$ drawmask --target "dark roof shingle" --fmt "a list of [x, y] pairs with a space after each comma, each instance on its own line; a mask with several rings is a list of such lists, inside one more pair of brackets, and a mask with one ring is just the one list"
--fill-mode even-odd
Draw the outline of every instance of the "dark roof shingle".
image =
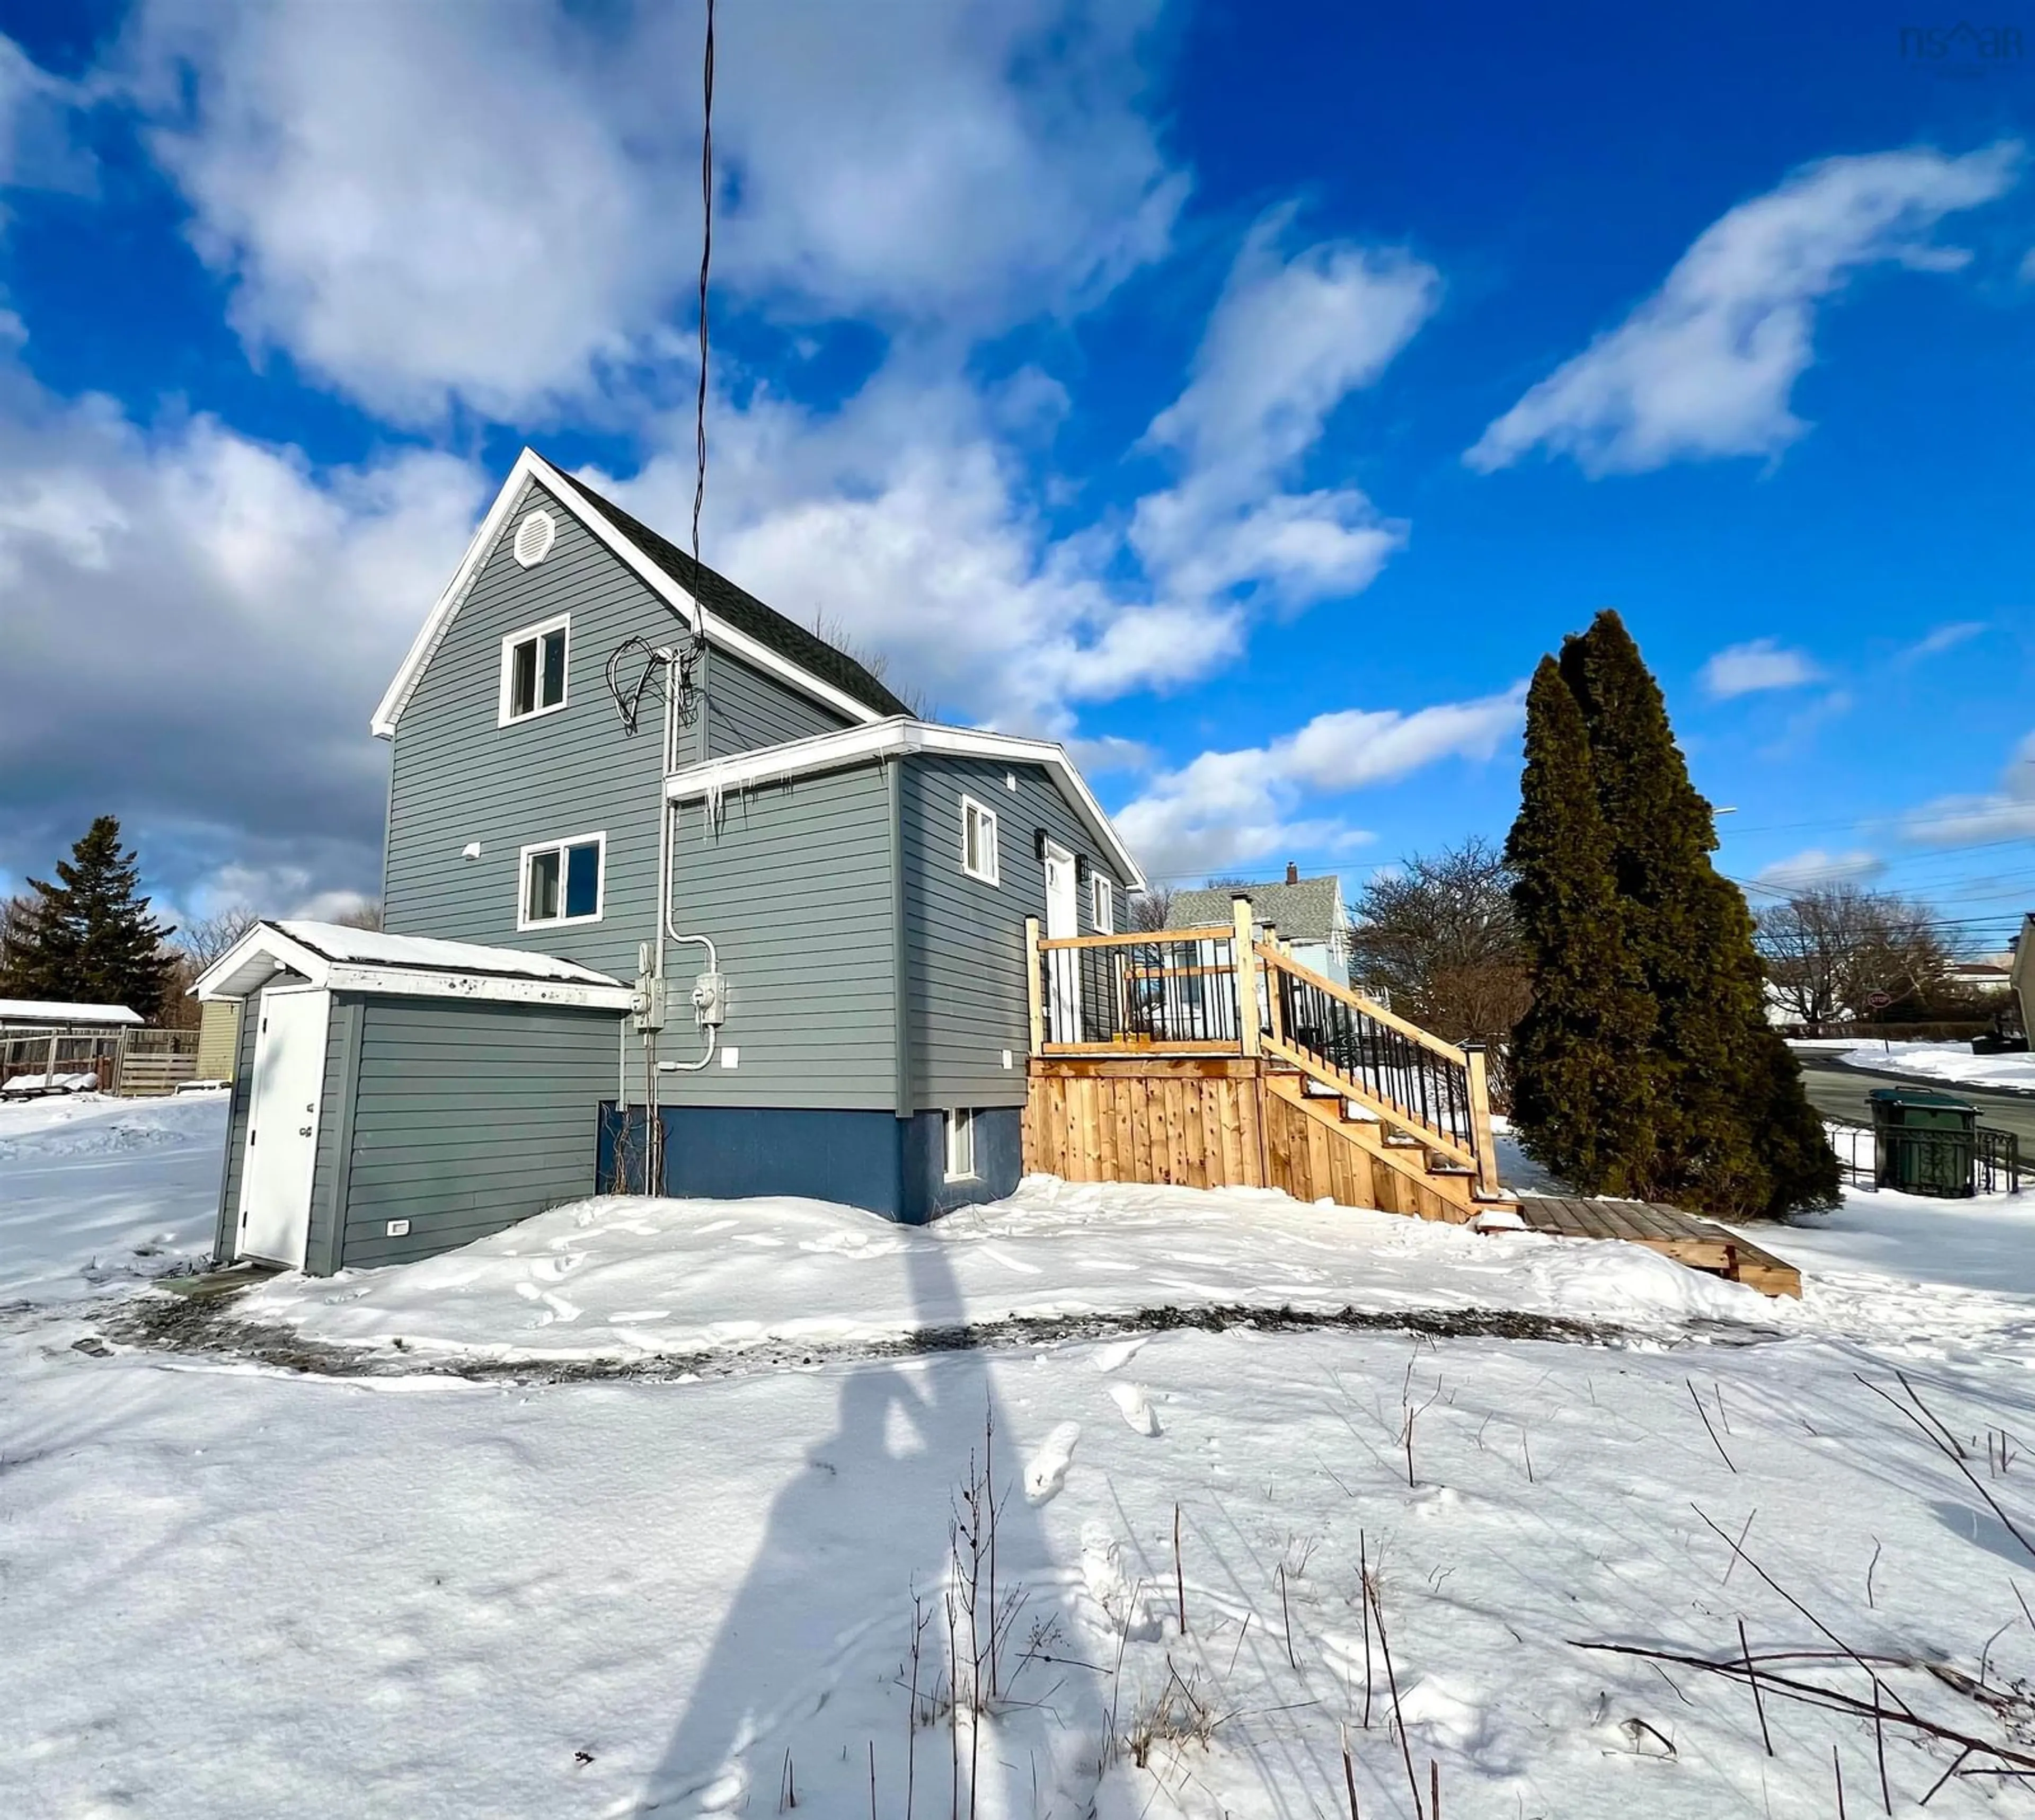
[[696, 568], [690, 555], [576, 479], [571, 483], [651, 561], [715, 616], [882, 716], [910, 715], [913, 711], [862, 664], [702, 563]]

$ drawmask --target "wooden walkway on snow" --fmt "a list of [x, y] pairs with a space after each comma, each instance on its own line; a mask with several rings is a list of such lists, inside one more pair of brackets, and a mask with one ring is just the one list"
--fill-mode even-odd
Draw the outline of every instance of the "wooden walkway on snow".
[[1770, 1295], [1801, 1295], [1800, 1273], [1794, 1266], [1714, 1222], [1664, 1204], [1627, 1200], [1594, 1199], [1522, 1194], [1518, 1198], [1522, 1219], [1534, 1231], [1559, 1236], [1625, 1241], [1646, 1246], [1695, 1269], [1747, 1284]]

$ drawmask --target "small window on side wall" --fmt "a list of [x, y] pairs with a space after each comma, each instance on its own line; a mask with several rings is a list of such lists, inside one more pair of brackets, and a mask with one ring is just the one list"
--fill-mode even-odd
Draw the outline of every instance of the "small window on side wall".
[[534, 845], [522, 850], [517, 927], [525, 929], [600, 920], [604, 909], [604, 833], [564, 841]]
[[499, 724], [504, 725], [555, 711], [566, 705], [569, 627], [567, 615], [509, 635], [502, 643]]
[[1096, 872], [1091, 878], [1093, 920], [1096, 932], [1101, 934], [1113, 934], [1115, 931], [1115, 904], [1113, 883], [1108, 878]]
[[975, 1153], [975, 1128], [976, 1115], [975, 1109], [959, 1108], [949, 1111], [944, 1114], [946, 1149], [945, 1176], [950, 1181], [972, 1179], [977, 1175]]
[[966, 874], [994, 886], [999, 882], [996, 814], [972, 799], [965, 796], [961, 799], [962, 839], [962, 868]]

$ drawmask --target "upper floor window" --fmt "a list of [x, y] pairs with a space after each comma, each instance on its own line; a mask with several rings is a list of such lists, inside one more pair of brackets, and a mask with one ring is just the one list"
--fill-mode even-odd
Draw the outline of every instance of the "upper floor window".
[[556, 710], [566, 705], [570, 616], [561, 615], [553, 620], [509, 634], [502, 641], [498, 724], [503, 725]]
[[1115, 932], [1115, 905], [1114, 889], [1112, 881], [1098, 872], [1092, 875], [1092, 905], [1093, 927], [1098, 934], [1112, 934]]
[[963, 871], [969, 875], [995, 886], [999, 881], [996, 814], [970, 797], [961, 798]]
[[561, 923], [596, 921], [602, 916], [604, 867], [604, 832], [569, 840], [525, 847], [521, 851], [518, 929], [528, 929]]

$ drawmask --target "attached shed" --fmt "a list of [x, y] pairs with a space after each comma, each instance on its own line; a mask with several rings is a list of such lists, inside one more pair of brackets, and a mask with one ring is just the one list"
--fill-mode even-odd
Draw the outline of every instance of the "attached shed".
[[258, 923], [198, 981], [201, 999], [239, 1003], [242, 1013], [215, 1250], [216, 1261], [266, 1261], [322, 1275], [346, 1268], [412, 1262], [494, 1233], [548, 1206], [595, 1192], [600, 1101], [615, 1094], [629, 987], [578, 964], [525, 952], [301, 921]]

